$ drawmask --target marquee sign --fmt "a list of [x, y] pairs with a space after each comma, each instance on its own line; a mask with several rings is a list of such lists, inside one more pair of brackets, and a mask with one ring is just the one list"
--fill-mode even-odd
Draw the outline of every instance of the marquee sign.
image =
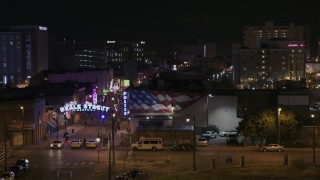
[[64, 113], [64, 112], [72, 110], [73, 111], [97, 111], [95, 110], [103, 111], [107, 112], [110, 108], [106, 106], [97, 105], [87, 104], [82, 104], [84, 105], [78, 104], [66, 104], [65, 106], [61, 107], [60, 108], [60, 112]]

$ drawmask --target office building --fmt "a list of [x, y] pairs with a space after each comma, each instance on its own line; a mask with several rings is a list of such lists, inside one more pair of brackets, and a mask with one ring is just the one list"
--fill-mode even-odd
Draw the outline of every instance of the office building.
[[[248, 48], [252, 49], [257, 48], [259, 48], [260, 44], [260, 41], [264, 41], [269, 39], [280, 38], [285, 38], [291, 41], [305, 41], [306, 46], [305, 47], [306, 49], [310, 49], [310, 42], [309, 35], [310, 31], [308, 26], [300, 25], [296, 25], [293, 23], [289, 23], [289, 25], [275, 25], [273, 21], [267, 21], [264, 26], [245, 26], [243, 29], [244, 34], [243, 39], [244, 37], [244, 41], [243, 45]], [[309, 51], [307, 55], [309, 56]]]
[[6, 27], [0, 28], [0, 76], [0, 80], [2, 87], [23, 87], [27, 86], [29, 79], [34, 75], [38, 73], [43, 70], [48, 70], [48, 38], [47, 27], [41, 26], [35, 26], [31, 25], [29, 26], [16, 26]]
[[233, 49], [233, 63], [234, 67], [233, 76], [234, 86], [241, 89], [246, 88], [252, 89], [253, 88], [266, 89], [275, 88], [275, 82], [286, 80], [291, 81], [298, 81], [302, 80], [305, 76], [305, 64], [306, 54], [307, 54], [304, 41], [292, 41], [277, 39], [261, 42], [261, 43], [258, 49], [250, 49], [246, 47], [241, 47], [240, 44], [234, 44]]
[[53, 57], [52, 67], [50, 68], [57, 70], [71, 71], [80, 70], [84, 70], [88, 71], [93, 70], [100, 70], [113, 69], [114, 75], [117, 77], [121, 77], [129, 79], [133, 82], [137, 80], [138, 76], [139, 69], [146, 65], [150, 65], [152, 61], [148, 58], [145, 58], [145, 42], [141, 41], [114, 41], [92, 42], [78, 42], [74, 41], [70, 42], [63, 41], [63, 42], [58, 43]]

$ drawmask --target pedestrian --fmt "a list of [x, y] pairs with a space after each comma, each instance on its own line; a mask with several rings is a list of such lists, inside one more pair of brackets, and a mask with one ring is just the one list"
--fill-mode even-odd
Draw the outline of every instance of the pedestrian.
[[84, 137], [83, 142], [84, 147], [86, 147], [86, 139]]

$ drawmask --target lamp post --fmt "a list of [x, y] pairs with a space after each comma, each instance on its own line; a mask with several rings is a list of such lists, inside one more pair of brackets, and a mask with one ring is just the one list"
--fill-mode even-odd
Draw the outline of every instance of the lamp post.
[[55, 127], [56, 133], [56, 140], [58, 140], [58, 136], [59, 128], [58, 120], [56, 112], [53, 112], [52, 117], [54, 119], [56, 123], [56, 129]]
[[111, 137], [109, 132], [108, 141], [108, 148], [109, 154], [108, 158], [109, 166], [109, 180], [111, 180], [111, 172], [112, 174], [111, 169], [111, 151], [110, 147]]
[[100, 139], [98, 136], [96, 139], [97, 144], [97, 148], [95, 149], [97, 149], [98, 157], [98, 165], [99, 163], [99, 159], [100, 145]]
[[209, 126], [209, 107], [208, 109], [209, 102], [209, 98], [213, 97], [214, 96], [210, 93], [211, 94], [207, 95], [206, 104], [207, 118], [207, 126]]
[[281, 126], [280, 128], [281, 125], [280, 120], [281, 122], [280, 118], [281, 108], [278, 108], [277, 110], [277, 114], [278, 128], [278, 143], [280, 146], [280, 136]]
[[4, 166], [5, 171], [7, 171], [7, 150], [6, 152], [7, 148], [7, 128], [6, 117], [4, 117], [4, 161], [5, 165], [4, 163], [5, 168]]
[[[196, 170], [196, 159], [195, 161], [196, 157], [195, 153], [196, 149], [196, 139], [195, 126], [196, 122], [195, 124], [195, 115], [194, 113], [193, 120], [193, 142], [194, 146], [193, 151], [193, 168], [195, 172]], [[191, 120], [188, 118], [185, 120], [188, 122]]]
[[112, 116], [112, 154], [113, 160], [112, 158], [113, 166], [115, 166], [115, 159], [114, 144], [114, 121], [115, 113], [113, 113]]
[[173, 104], [171, 105], [172, 115], [171, 117], [173, 129], [175, 127], [174, 118], [173, 119], [174, 115], [174, 110], [175, 108]]
[[22, 111], [22, 129], [23, 143], [23, 149], [25, 145], [25, 129], [24, 114], [24, 107], [22, 106], [20, 106], [20, 108]]
[[64, 128], [65, 126], [64, 130], [65, 128], [64, 135], [65, 139], [67, 136], [67, 124], [66, 111], [64, 114]]
[[314, 114], [311, 114], [311, 116], [313, 124], [313, 147], [312, 145], [313, 149], [313, 163], [315, 164], [316, 163], [315, 150], [316, 143], [315, 142], [315, 134], [316, 136], [315, 131], [315, 127]]

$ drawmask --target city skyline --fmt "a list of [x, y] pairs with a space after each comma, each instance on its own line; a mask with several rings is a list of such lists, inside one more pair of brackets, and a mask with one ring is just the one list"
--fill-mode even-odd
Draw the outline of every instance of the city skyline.
[[[2, 2], [5, 8], [0, 12], [2, 19], [0, 26], [13, 26], [26, 25], [30, 24], [47, 26], [50, 34], [55, 33], [59, 40], [65, 39], [69, 41], [102, 41], [106, 40], [129, 41], [145, 41], [153, 47], [158, 48], [163, 52], [170, 51], [172, 42], [194, 42], [200, 39], [206, 42], [212, 42], [217, 44], [218, 51], [218, 55], [230, 55], [233, 42], [243, 42], [243, 27], [247, 26], [264, 25], [265, 21], [274, 21], [275, 25], [287, 25], [291, 22], [300, 25], [310, 26], [311, 45], [315, 46], [317, 37], [319, 36], [320, 15], [317, 9], [319, 2], [312, 0], [307, 1], [297, 0], [286, 2], [280, 2], [272, 0], [265, 4], [253, 4], [249, 1], [245, 2], [225, 1], [214, 4], [203, 1], [192, 1], [180, 2], [164, 1], [158, 2], [138, 1], [104, 2], [74, 1], [62, 2], [20, 1], [19, 0]], [[9, 7], [15, 7], [14, 10]]]

